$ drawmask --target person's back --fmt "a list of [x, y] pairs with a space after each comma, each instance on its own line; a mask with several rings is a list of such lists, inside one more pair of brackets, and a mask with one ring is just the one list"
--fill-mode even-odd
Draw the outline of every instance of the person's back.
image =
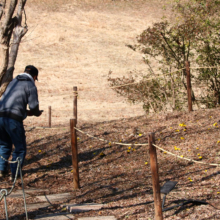
[[[25, 72], [19, 75], [14, 79], [10, 82], [6, 90], [0, 100], [0, 156], [0, 178], [4, 177], [8, 174], [7, 165], [7, 161], [12, 151], [12, 144], [16, 147], [12, 154], [12, 161], [16, 161], [19, 157], [21, 160], [21, 166], [23, 166], [24, 161], [26, 153], [26, 139], [25, 132], [23, 124], [23, 120], [28, 116], [40, 116], [43, 111], [39, 111], [39, 107], [37, 89], [35, 85], [35, 80], [37, 80], [38, 75], [38, 71], [36, 67], [30, 65], [25, 67]], [[17, 163], [11, 163], [11, 178], [13, 181], [17, 168]], [[27, 105], [29, 105], [29, 110], [27, 110]]]
[[14, 79], [11, 81], [2, 97], [0, 101], [0, 117], [9, 117], [16, 120], [21, 122], [25, 119], [27, 115], [26, 111], [27, 107], [27, 104], [29, 104], [29, 108], [32, 110], [36, 109], [39, 104], [38, 101], [37, 93], [37, 89], [35, 85], [33, 80], [30, 75], [24, 73], [19, 75]]

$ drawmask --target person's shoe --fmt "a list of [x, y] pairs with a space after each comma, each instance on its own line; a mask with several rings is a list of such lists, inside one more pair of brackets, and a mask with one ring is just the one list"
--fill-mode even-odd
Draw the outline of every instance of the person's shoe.
[[8, 171], [0, 171], [0, 178], [4, 178], [8, 175]]
[[[15, 178], [15, 174], [11, 174], [10, 179], [9, 177], [10, 181], [14, 182]], [[20, 175], [18, 173], [17, 179], [21, 178], [20, 177]]]

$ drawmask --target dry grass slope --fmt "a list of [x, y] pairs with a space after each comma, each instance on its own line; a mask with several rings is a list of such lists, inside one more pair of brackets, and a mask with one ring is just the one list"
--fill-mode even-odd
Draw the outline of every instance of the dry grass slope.
[[[129, 75], [129, 70], [146, 71], [146, 67], [142, 61], [140, 55], [128, 49], [125, 45], [135, 43], [136, 36], [149, 25], [161, 18], [163, 12], [160, 8], [162, 1], [139, 0], [135, 1], [85, 0], [62, 0], [62, 6], [59, 0], [29, 0], [26, 9], [29, 27], [29, 32], [21, 45], [19, 56], [16, 65], [16, 74], [22, 72], [25, 65], [33, 64], [40, 68], [40, 73], [38, 85], [41, 108], [46, 111], [41, 118], [32, 118], [25, 120], [28, 147], [27, 160], [24, 166], [24, 176], [25, 188], [49, 188], [49, 194], [63, 192], [70, 192], [74, 195], [74, 199], [68, 202], [75, 203], [104, 203], [104, 209], [75, 215], [75, 217], [115, 215], [118, 220], [146, 220], [153, 219], [154, 213], [153, 199], [148, 147], [140, 144], [147, 142], [147, 134], [155, 131], [156, 139], [156, 144], [175, 154], [208, 163], [220, 163], [220, 145], [219, 126], [214, 123], [219, 122], [219, 109], [195, 111], [191, 113], [177, 113], [168, 115], [167, 121], [164, 114], [158, 114], [146, 116], [139, 105], [131, 106], [121, 97], [117, 97], [107, 84], [107, 71], [112, 70], [114, 76]], [[168, 180], [178, 181], [178, 185], [167, 197], [166, 205], [170, 206], [180, 199], [194, 199], [205, 200], [209, 205], [189, 205], [165, 212], [164, 216], [166, 220], [177, 219], [197, 219], [204, 220], [220, 218], [220, 172], [219, 167], [190, 163], [157, 150], [158, 155], [160, 182], [161, 186]], [[69, 133], [69, 120], [72, 116], [73, 86], [77, 86], [79, 91], [78, 102], [78, 127], [84, 131], [99, 138], [104, 138], [110, 142], [139, 143], [140, 145], [131, 147], [106, 143], [92, 139], [78, 132], [79, 169], [81, 190], [74, 191], [72, 187], [72, 178], [71, 153]], [[10, 219], [24, 219], [23, 202], [20, 198], [8, 199], [8, 206]], [[28, 213], [31, 219], [40, 214], [61, 212], [60, 203], [54, 203], [50, 209], [42, 209]], [[30, 127], [47, 125], [47, 107], [52, 105], [52, 126], [63, 125], [55, 129], [35, 129]], [[39, 202], [36, 198], [30, 197], [26, 200], [29, 204]], [[6, 182], [1, 182], [0, 188], [9, 188], [10, 184]], [[0, 219], [4, 219], [4, 213], [0, 211]], [[0, 203], [0, 210], [3, 210], [3, 203]], [[179, 127], [183, 122], [187, 127]], [[16, 188], [20, 188], [20, 184], [16, 184]]]

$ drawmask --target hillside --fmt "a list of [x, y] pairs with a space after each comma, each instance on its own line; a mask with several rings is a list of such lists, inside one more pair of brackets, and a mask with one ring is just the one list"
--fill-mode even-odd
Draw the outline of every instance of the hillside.
[[[178, 182], [177, 186], [167, 197], [165, 205], [169, 208], [182, 200], [198, 200], [207, 202], [207, 205], [195, 204], [190, 204], [164, 212], [165, 219], [199, 219], [204, 220], [220, 218], [220, 167], [207, 165], [211, 164], [220, 164], [220, 150], [219, 145], [220, 141], [219, 130], [219, 109], [214, 110], [201, 110], [190, 113], [178, 113], [171, 115], [159, 115], [143, 116], [105, 122], [79, 124], [77, 127], [95, 138], [90, 138], [81, 132], [77, 132], [78, 139], [80, 190], [73, 190], [73, 176], [72, 169], [70, 135], [68, 126], [64, 127], [57, 127], [45, 129], [26, 127], [27, 133], [28, 151], [27, 160], [24, 167], [24, 177], [25, 189], [47, 189], [46, 195], [57, 193], [71, 193], [73, 199], [69, 199], [65, 202], [72, 204], [97, 203], [105, 205], [100, 211], [92, 211], [74, 214], [75, 218], [90, 216], [114, 216], [119, 220], [130, 219], [128, 220], [140, 219], [144, 220], [153, 219], [154, 213], [152, 183], [149, 161], [148, 145], [140, 145], [148, 142], [148, 132], [155, 132], [156, 145], [163, 148], [167, 153], [157, 150], [159, 169], [160, 186], [169, 180]], [[22, 198], [8, 198], [8, 207], [10, 219], [24, 219], [24, 210]], [[48, 213], [58, 213], [67, 211], [61, 208], [65, 201], [53, 202], [48, 208], [35, 209], [29, 212], [29, 217], [33, 218], [37, 215]], [[27, 200], [28, 208], [31, 204], [42, 203], [36, 196], [43, 194], [34, 192]], [[169, 152], [178, 156], [191, 159], [208, 164], [193, 163], [168, 154]], [[10, 188], [10, 184], [1, 182], [1, 188]], [[127, 143], [135, 145], [117, 145], [112, 142]], [[21, 188], [21, 184], [16, 184], [16, 189]], [[104, 142], [96, 138], [108, 140]], [[3, 203], [0, 207], [3, 211]], [[0, 218], [3, 219], [2, 212]]]
[[[21, 44], [15, 72], [20, 73], [27, 64], [32, 64], [40, 69], [38, 86], [40, 105], [44, 112], [40, 118], [30, 117], [24, 121], [28, 145], [27, 158], [24, 167], [24, 182], [26, 190], [37, 189], [41, 190], [28, 195], [27, 202], [28, 206], [43, 203], [35, 196], [59, 193], [70, 193], [73, 197], [65, 201], [54, 202], [47, 208], [28, 209], [30, 220], [41, 214], [67, 212], [60, 206], [67, 203], [100, 203], [105, 205], [100, 211], [91, 211], [73, 214], [76, 220], [80, 217], [99, 216], [114, 216], [119, 220], [149, 220], [154, 218], [154, 211], [152, 185], [148, 146], [143, 144], [148, 143], [148, 132], [154, 132], [157, 146], [162, 147], [165, 151], [157, 150], [159, 167], [160, 185], [170, 180], [179, 182], [175, 188], [167, 197], [165, 205], [169, 208], [182, 200], [198, 200], [207, 202], [207, 205], [195, 204], [190, 204], [164, 212], [164, 219], [207, 220], [220, 219], [220, 138], [219, 131], [220, 109], [203, 109], [189, 112], [162, 113], [146, 115], [143, 111], [141, 105], [130, 105], [123, 97], [119, 97], [108, 87], [107, 76], [110, 69], [113, 76], [128, 76], [133, 69], [142, 73], [147, 70], [139, 54], [129, 49], [125, 44], [135, 44], [137, 35], [144, 29], [161, 18], [165, 12], [161, 9], [164, 2], [159, 0], [139, 0], [135, 1], [127, 0], [28, 0], [26, 10], [29, 31]], [[73, 114], [73, 86], [78, 86], [78, 122], [77, 126], [82, 132], [78, 131], [77, 136], [79, 159], [80, 190], [73, 190], [73, 182], [69, 121]], [[25, 219], [22, 197], [7, 198], [10, 219]], [[48, 124], [48, 106], [52, 106], [52, 128], [45, 128]], [[11, 183], [6, 180], [0, 183], [0, 188], [11, 188]], [[15, 192], [22, 187], [19, 180], [15, 187]], [[199, 163], [193, 163], [181, 158], [197, 160]], [[4, 212], [0, 211], [0, 220], [5, 218]], [[1, 201], [0, 210], [4, 210], [4, 205]], [[83, 131], [95, 137], [88, 137]], [[106, 143], [99, 139], [106, 139]]]
[[37, 83], [41, 108], [46, 112], [40, 119], [27, 120], [27, 122], [35, 124], [37, 123], [42, 124], [47, 120], [47, 110], [49, 105], [52, 105], [54, 119], [53, 120], [55, 124], [67, 123], [72, 114], [72, 95], [73, 86], [77, 86], [79, 93], [79, 121], [102, 121], [136, 116], [144, 114], [141, 105], [133, 106], [126, 102], [123, 97], [117, 97], [116, 93], [110, 89], [107, 81], [107, 77], [110, 70], [113, 72], [112, 76], [118, 76], [129, 75], [129, 71], [136, 70], [142, 73], [146, 70], [146, 66], [142, 60], [142, 56], [125, 46], [127, 44], [132, 44], [136, 43], [136, 37], [146, 27], [159, 19], [164, 13], [161, 8], [164, 3], [157, 1], [112, 1], [108, 0], [104, 1], [63, 1], [58, 5], [59, 1], [43, 1], [31, 0], [27, 2], [26, 12], [29, 26], [29, 31], [23, 40], [19, 53], [15, 73], [17, 74], [23, 71], [24, 67], [28, 64], [36, 65], [40, 69], [39, 82]]

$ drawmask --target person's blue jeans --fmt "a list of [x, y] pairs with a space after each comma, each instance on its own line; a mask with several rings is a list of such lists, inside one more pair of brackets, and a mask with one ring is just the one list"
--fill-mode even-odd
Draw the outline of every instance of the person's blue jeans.
[[[16, 160], [19, 156], [22, 160], [22, 167], [23, 165], [26, 154], [26, 140], [25, 131], [23, 125], [23, 123], [10, 118], [4, 117], [0, 117], [0, 154], [3, 158], [4, 157], [7, 161], [12, 151], [12, 144], [13, 144], [15, 148], [12, 154], [12, 161], [16, 161]], [[7, 171], [7, 167], [8, 163], [6, 162], [1, 158], [0, 159], [0, 170], [3, 171]], [[14, 164], [10, 164], [11, 170], [12, 175], [15, 175], [17, 167], [17, 163], [12, 163]]]

